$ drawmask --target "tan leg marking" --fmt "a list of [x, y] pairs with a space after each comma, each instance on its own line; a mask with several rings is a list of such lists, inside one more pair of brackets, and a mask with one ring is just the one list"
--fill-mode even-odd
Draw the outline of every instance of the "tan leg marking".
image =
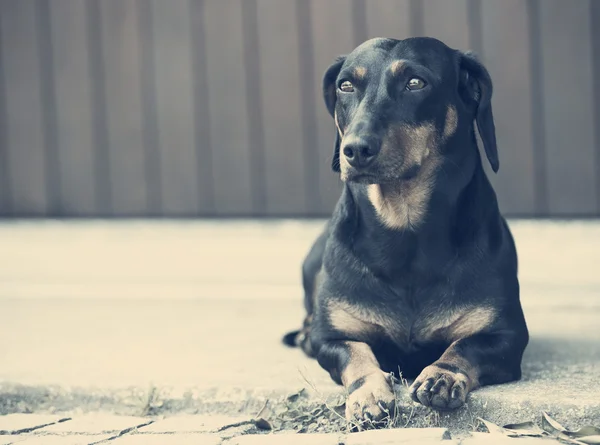
[[348, 364], [341, 374], [342, 382], [349, 394], [346, 403], [346, 419], [354, 422], [373, 421], [380, 421], [391, 415], [395, 404], [395, 396], [389, 378], [381, 369], [370, 347], [366, 343], [346, 341], [350, 356]]

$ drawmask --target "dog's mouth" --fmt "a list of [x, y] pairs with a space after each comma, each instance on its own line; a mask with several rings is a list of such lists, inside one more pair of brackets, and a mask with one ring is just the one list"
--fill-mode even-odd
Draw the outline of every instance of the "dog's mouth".
[[377, 175], [366, 173], [356, 173], [348, 172], [343, 178], [346, 182], [350, 182], [362, 184], [379, 184], [380, 180]]
[[414, 165], [401, 172], [396, 171], [390, 172], [373, 172], [357, 171], [350, 168], [342, 175], [342, 181], [362, 184], [381, 184], [379, 185], [394, 183], [404, 182], [412, 180], [418, 176], [421, 169], [421, 165]]

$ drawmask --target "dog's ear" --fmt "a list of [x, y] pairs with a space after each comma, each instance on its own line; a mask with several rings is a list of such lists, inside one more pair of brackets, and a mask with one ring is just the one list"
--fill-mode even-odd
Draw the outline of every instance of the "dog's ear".
[[324, 75], [322, 84], [323, 96], [327, 109], [332, 117], [334, 116], [334, 112], [336, 101], [336, 79], [346, 58], [347, 57], [342, 55], [337, 57], [330, 67], [326, 71]]
[[491, 100], [493, 89], [491, 78], [488, 71], [471, 51], [460, 53], [459, 72], [459, 92], [463, 100], [473, 109], [477, 125], [484, 147], [487, 157], [494, 172], [497, 172], [499, 168], [499, 161], [495, 131], [495, 127], [492, 109]]
[[[342, 66], [347, 56], [338, 56], [334, 62], [326, 71], [324, 75], [322, 87], [323, 91], [323, 96], [326, 107], [331, 116], [335, 117], [335, 106], [337, 97], [336, 92], [336, 80]], [[341, 139], [339, 133], [336, 128], [336, 136], [334, 146], [334, 150], [332, 162], [332, 169], [336, 172], [340, 173], [340, 163], [339, 154]]]

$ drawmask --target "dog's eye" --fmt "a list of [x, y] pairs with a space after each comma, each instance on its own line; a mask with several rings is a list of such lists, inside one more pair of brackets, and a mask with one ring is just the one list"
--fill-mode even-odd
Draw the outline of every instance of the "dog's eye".
[[425, 81], [421, 80], [423, 79], [417, 78], [416, 77], [410, 79], [407, 84], [406, 87], [407, 90], [419, 90], [425, 87], [426, 85]]
[[339, 89], [343, 92], [352, 92], [354, 91], [354, 87], [350, 81], [345, 81], [340, 84]]

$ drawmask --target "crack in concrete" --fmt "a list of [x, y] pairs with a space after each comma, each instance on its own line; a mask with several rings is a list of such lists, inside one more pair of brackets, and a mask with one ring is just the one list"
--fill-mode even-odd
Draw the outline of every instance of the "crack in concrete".
[[127, 428], [121, 431], [117, 434], [108, 438], [88, 444], [89, 445], [95, 445], [115, 440], [133, 431], [138, 429], [149, 425], [155, 422], [154, 420], [153, 420], [148, 421], [148, 422]]
[[0, 430], [0, 436], [7, 435], [17, 435], [34, 431], [43, 428], [53, 425], [71, 420], [71, 418], [63, 418], [56, 421], [31, 427], [23, 428], [19, 430], [10, 430], [12, 431], [4, 430]]

